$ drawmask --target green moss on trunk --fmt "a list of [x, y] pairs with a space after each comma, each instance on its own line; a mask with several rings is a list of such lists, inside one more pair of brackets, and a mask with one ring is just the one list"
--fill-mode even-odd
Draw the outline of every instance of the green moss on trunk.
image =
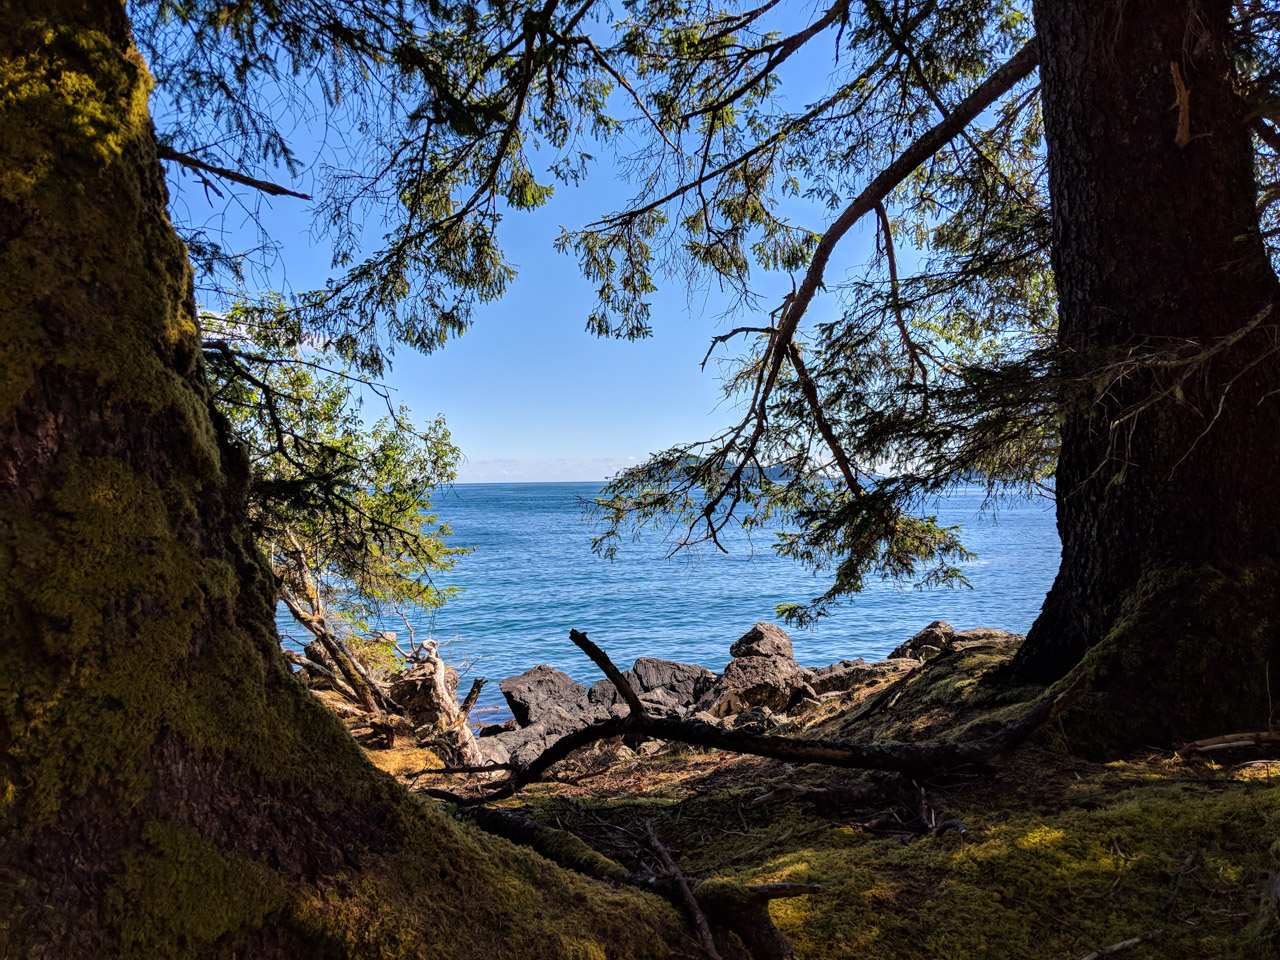
[[246, 467], [210, 409], [201, 363], [189, 266], [165, 213], [166, 196], [147, 112], [149, 78], [129, 39], [123, 4], [28, 0], [0, 7], [0, 446], [7, 452], [0, 487], [0, 955], [37, 958], [77, 956], [660, 957], [685, 943], [682, 920], [661, 900], [591, 882], [422, 806], [367, 762], [341, 725], [292, 679], [279, 656], [273, 621], [274, 589], [243, 523]]
[[1188, 565], [1154, 569], [1146, 573], [1125, 599], [1109, 635], [1088, 654], [1073, 677], [1083, 670], [1092, 676], [1091, 692], [1063, 721], [1072, 744], [1089, 752], [1111, 751], [1196, 740], [1232, 732], [1266, 730], [1274, 723], [1280, 679], [1280, 566], [1268, 558], [1235, 566]]

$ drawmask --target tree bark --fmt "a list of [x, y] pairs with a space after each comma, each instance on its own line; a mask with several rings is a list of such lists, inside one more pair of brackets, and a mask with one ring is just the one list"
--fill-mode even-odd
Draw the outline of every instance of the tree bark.
[[[1203, 724], [1258, 723], [1266, 717], [1265, 663], [1280, 667], [1274, 642], [1260, 639], [1259, 625], [1277, 612], [1274, 584], [1280, 527], [1280, 403], [1269, 396], [1280, 387], [1280, 366], [1274, 353], [1280, 310], [1265, 314], [1280, 293], [1258, 229], [1253, 145], [1235, 82], [1229, 32], [1230, 0], [1042, 0], [1035, 4], [1054, 229], [1053, 261], [1059, 297], [1059, 338], [1067, 366], [1088, 377], [1096, 391], [1072, 405], [1063, 423], [1057, 485], [1063, 565], [1014, 667], [1022, 679], [1052, 681], [1064, 675], [1105, 639], [1128, 684], [1151, 686], [1140, 712], [1186, 714], [1152, 723], [1135, 718], [1126, 737], [1189, 735]], [[1125, 367], [1123, 358], [1160, 350], [1166, 362]], [[1228, 347], [1227, 339], [1257, 319], [1255, 328]], [[1168, 675], [1144, 677], [1147, 667]]]
[[166, 195], [147, 109], [148, 73], [131, 44], [123, 3], [92, 0], [20, 0], [0, 6], [0, 848], [0, 955], [25, 957], [298, 956], [653, 956], [685, 938], [679, 915], [657, 898], [611, 890], [474, 832], [416, 801], [368, 763], [341, 725], [290, 676], [273, 626], [275, 587], [244, 523], [248, 467], [209, 404], [197, 334], [190, 268], [165, 212]]

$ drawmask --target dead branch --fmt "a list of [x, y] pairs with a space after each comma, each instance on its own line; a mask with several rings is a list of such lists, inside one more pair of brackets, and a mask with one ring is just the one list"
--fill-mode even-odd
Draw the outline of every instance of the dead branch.
[[643, 723], [649, 719], [645, 709], [638, 696], [619, 670], [599, 647], [589, 640], [586, 634], [571, 628], [570, 635], [571, 641], [585, 652], [615, 686], [617, 690], [627, 703], [632, 717], [638, 722]]
[[649, 842], [667, 872], [674, 880], [683, 905], [697, 929], [701, 946], [705, 954], [713, 960], [722, 960], [716, 948], [706, 916], [694, 895], [683, 872], [679, 869], [667, 848], [662, 844], [653, 828], [652, 821], [647, 819], [645, 826]]
[[570, 831], [547, 826], [511, 810], [475, 808], [467, 812], [467, 817], [484, 831], [503, 837], [511, 842], [530, 847], [561, 866], [600, 880], [619, 882], [635, 882], [624, 867], [605, 856]]
[[1199, 856], [1199, 850], [1193, 848], [1182, 863], [1175, 878], [1170, 894], [1164, 905], [1166, 910], [1172, 910], [1179, 896], [1185, 877], [1195, 870]]
[[460, 706], [458, 713], [458, 718], [459, 722], [465, 722], [474, 706], [483, 687], [486, 682], [485, 678], [481, 677], [475, 679], [468, 693]]
[[1102, 957], [1109, 956], [1147, 941], [1161, 937], [1166, 933], [1163, 929], [1156, 929], [1139, 934], [1136, 936], [1101, 948], [1086, 955], [1080, 960], [1097, 960]]
[[924, 787], [918, 785], [919, 795], [919, 813], [923, 829], [931, 836], [937, 836], [949, 829], [954, 829], [962, 836], [966, 836], [968, 832], [968, 826], [960, 819], [942, 817], [937, 809], [930, 804]]
[[294, 651], [281, 649], [285, 658], [308, 674], [326, 682], [340, 695], [352, 703], [359, 703], [359, 699], [353, 690], [332, 671], [323, 665], [312, 660], [298, 655]]
[[159, 159], [178, 163], [182, 166], [192, 170], [209, 173], [226, 180], [250, 187], [273, 196], [288, 196], [304, 200], [311, 200], [310, 195], [296, 192], [274, 183], [254, 178], [234, 170], [210, 164], [189, 154], [180, 152], [162, 143], [157, 142], [157, 155]]
[[415, 779], [419, 776], [426, 773], [434, 773], [452, 775], [463, 775], [507, 771], [517, 769], [512, 762], [495, 762], [475, 765], [461, 765], [445, 764], [439, 767], [427, 767], [415, 773]]
[[[542, 779], [549, 769], [584, 745], [626, 734], [640, 734], [657, 739], [798, 763], [815, 763], [844, 768], [879, 770], [920, 775], [936, 773], [967, 765], [983, 765], [1024, 742], [1044, 724], [1070, 708], [1089, 688], [1089, 676], [1083, 672], [1071, 686], [1052, 698], [1047, 696], [1018, 719], [987, 737], [970, 741], [911, 743], [846, 743], [824, 740], [770, 736], [725, 729], [701, 721], [657, 718], [635, 711], [623, 718], [613, 717], [566, 734], [488, 794], [463, 802], [467, 804], [489, 803], [508, 797], [525, 785]], [[614, 682], [622, 694], [639, 705], [638, 697], [604, 652], [579, 631], [573, 630], [570, 636]]]
[[784, 361], [790, 354], [790, 346], [810, 303], [824, 283], [825, 269], [834, 249], [848, 231], [930, 157], [953, 139], [992, 103], [1035, 69], [1038, 63], [1038, 47], [1034, 38], [996, 70], [948, 115], [918, 138], [881, 171], [839, 215], [824, 233], [815, 250], [803, 278], [782, 317], [762, 361], [754, 398], [745, 417], [733, 431], [735, 440], [749, 431], [734, 472], [719, 494], [710, 498], [704, 508], [704, 515], [710, 517], [720, 505], [728, 491], [736, 486], [747, 464], [752, 461], [765, 432], [767, 403], [772, 393]]
[[1248, 748], [1280, 743], [1280, 731], [1259, 731], [1229, 734], [1200, 740], [1184, 744], [1176, 751], [1176, 756], [1183, 757], [1199, 753], [1208, 753], [1220, 750]]

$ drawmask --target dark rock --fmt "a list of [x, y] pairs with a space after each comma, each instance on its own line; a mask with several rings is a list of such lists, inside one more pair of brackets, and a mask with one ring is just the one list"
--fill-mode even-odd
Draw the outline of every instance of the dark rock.
[[797, 704], [804, 700], [812, 700], [816, 701], [818, 697], [818, 693], [807, 680], [801, 678], [795, 688], [793, 688], [790, 698], [785, 709], [786, 712], [790, 712], [795, 708]]
[[821, 706], [821, 701], [813, 698], [802, 698], [793, 704], [788, 710], [788, 714], [794, 716], [806, 713]]
[[[671, 715], [671, 710], [683, 715], [716, 680], [716, 674], [698, 665], [680, 663], [653, 658], [642, 657], [637, 660], [633, 668], [623, 672], [623, 676], [645, 703], [662, 707], [660, 711], [649, 711], [659, 715]], [[588, 702], [594, 705], [611, 706], [624, 702], [611, 681], [605, 678], [593, 685], [588, 692]]]
[[669, 691], [676, 700], [686, 705], [694, 703], [716, 681], [716, 674], [701, 666], [645, 657], [636, 660], [631, 672], [644, 692]]
[[574, 681], [567, 675], [546, 665], [538, 665], [529, 671], [500, 681], [499, 686], [517, 723], [522, 727], [537, 723], [554, 708], [569, 709], [579, 713], [585, 709], [586, 688]]
[[730, 647], [730, 653], [733, 658], [759, 657], [781, 657], [794, 660], [793, 648], [787, 633], [775, 624], [766, 622], [759, 622]]
[[514, 718], [512, 718], [502, 723], [487, 725], [479, 729], [476, 735], [481, 738], [495, 736], [499, 734], [508, 732], [520, 728]]
[[760, 706], [751, 708], [736, 715], [732, 722], [733, 729], [762, 733], [777, 729], [782, 723], [768, 706]]
[[510, 762], [510, 751], [498, 737], [488, 737], [476, 741], [477, 747], [486, 763], [501, 764]]
[[545, 705], [538, 720], [526, 726], [477, 741], [483, 753], [486, 744], [496, 743], [507, 751], [510, 761], [521, 765], [529, 763], [562, 737], [587, 725], [588, 721], [580, 710], [571, 711], [555, 705]]
[[981, 647], [1018, 648], [1024, 641], [1026, 636], [998, 629], [988, 628], [977, 628], [955, 633], [953, 641], [953, 648], [959, 650]]
[[796, 690], [804, 683], [804, 672], [791, 660], [778, 656], [736, 658], [727, 666], [723, 675], [699, 700], [695, 707], [696, 711], [706, 711], [720, 717], [738, 713], [755, 706], [767, 706], [773, 710], [784, 710]]
[[923, 661], [944, 651], [952, 648], [955, 634], [955, 630], [948, 622], [938, 620], [931, 623], [910, 639], [890, 653], [889, 659], [909, 658]]
[[708, 724], [714, 726], [724, 726], [723, 718], [717, 716], [707, 711], [702, 711], [690, 716], [690, 720]]
[[[612, 681], [606, 678], [598, 681], [589, 688], [587, 696], [590, 703], [607, 707], [622, 702], [622, 698]], [[624, 670], [621, 676], [639, 693], [640, 687], [639, 679], [633, 669]]]
[[873, 662], [860, 659], [846, 660], [815, 670], [810, 685], [818, 697], [841, 694], [894, 679], [920, 666], [921, 660], [902, 658]]
[[[688, 711], [690, 704], [669, 690], [661, 688], [640, 694], [640, 701], [650, 716], [659, 717], [679, 718]], [[625, 708], [625, 702], [621, 705]]]

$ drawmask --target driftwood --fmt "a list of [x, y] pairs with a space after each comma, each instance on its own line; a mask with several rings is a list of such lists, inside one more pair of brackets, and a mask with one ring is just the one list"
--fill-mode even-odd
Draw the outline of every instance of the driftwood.
[[480, 677], [474, 680], [472, 686], [469, 691], [458, 710], [459, 720], [465, 722], [468, 718], [471, 711], [474, 706], [483, 687], [486, 682], [486, 678]]
[[354, 704], [359, 702], [355, 692], [332, 670], [324, 664], [313, 659], [300, 656], [292, 650], [281, 650], [285, 657], [309, 676], [327, 683], [332, 689], [345, 699]]
[[1184, 757], [1199, 753], [1208, 753], [1221, 750], [1263, 747], [1269, 745], [1280, 744], [1280, 731], [1265, 731], [1234, 733], [1208, 738], [1184, 744], [1177, 751], [1177, 756]]
[[1053, 698], [1046, 698], [1004, 728], [988, 736], [971, 741], [914, 743], [846, 743], [818, 739], [779, 737], [726, 729], [700, 721], [659, 718], [646, 714], [634, 690], [603, 651], [578, 630], [571, 630], [570, 637], [604, 671], [633, 710], [627, 716], [610, 718], [566, 734], [488, 794], [458, 801], [469, 805], [492, 802], [509, 797], [525, 785], [541, 780], [550, 768], [580, 748], [601, 740], [628, 734], [798, 763], [815, 763], [844, 768], [888, 771], [918, 776], [938, 773], [966, 765], [983, 765], [1025, 742], [1034, 732], [1074, 704], [1088, 689], [1088, 674], [1083, 674], [1074, 684]]
[[397, 734], [412, 731], [423, 745], [438, 749], [446, 763], [456, 762], [465, 768], [480, 767], [484, 761], [467, 720], [486, 680], [477, 678], [461, 706], [457, 701], [448, 668], [432, 642], [413, 646], [415, 656], [410, 666], [417, 671], [406, 687], [413, 696], [399, 703], [385, 684], [376, 681], [351, 653], [345, 642], [318, 616], [302, 621], [306, 613], [285, 590], [284, 601], [315, 637], [305, 658], [289, 650], [282, 650], [284, 657], [308, 675], [327, 684], [354, 707], [345, 709], [334, 703], [328, 705], [344, 718], [361, 717], [385, 740], [387, 748], [395, 747]]

